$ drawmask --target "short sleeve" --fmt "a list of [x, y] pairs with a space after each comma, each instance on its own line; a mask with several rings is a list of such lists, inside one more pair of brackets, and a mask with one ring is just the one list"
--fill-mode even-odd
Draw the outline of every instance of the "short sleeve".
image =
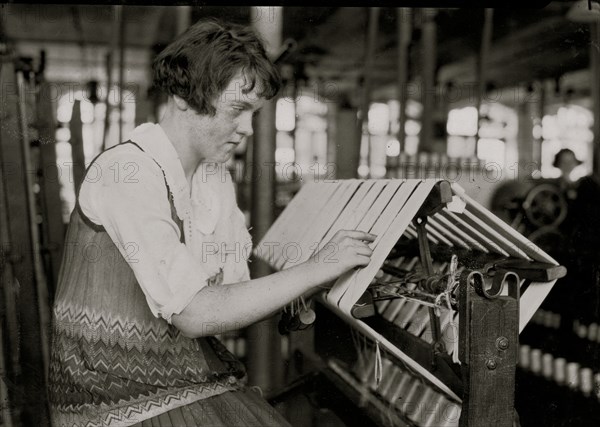
[[82, 211], [92, 222], [102, 225], [131, 267], [151, 310], [156, 317], [162, 317], [170, 323], [172, 315], [180, 313], [191, 301], [197, 292], [207, 285], [208, 277], [187, 246], [180, 241], [181, 236], [179, 228], [172, 218], [164, 176], [158, 164], [144, 152], [136, 153], [124, 147], [119, 153], [114, 149], [97, 159], [96, 174], [100, 171], [101, 178], [93, 180], [86, 179], [80, 188], [79, 203]]

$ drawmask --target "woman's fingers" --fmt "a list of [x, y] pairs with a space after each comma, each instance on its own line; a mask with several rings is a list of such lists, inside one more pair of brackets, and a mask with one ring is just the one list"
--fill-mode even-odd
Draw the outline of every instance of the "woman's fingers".
[[356, 247], [356, 253], [359, 255], [370, 257], [372, 256], [373, 252], [373, 250], [369, 247], [366, 245], [361, 245]]
[[356, 230], [343, 230], [346, 236], [350, 237], [350, 238], [362, 241], [374, 242], [377, 237], [376, 235], [367, 232]]

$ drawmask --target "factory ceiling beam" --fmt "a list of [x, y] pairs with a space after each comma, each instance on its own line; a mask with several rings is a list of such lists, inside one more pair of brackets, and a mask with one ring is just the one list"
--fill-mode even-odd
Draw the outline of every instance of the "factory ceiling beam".
[[[80, 43], [82, 33], [87, 46], [104, 46], [111, 38], [113, 34], [113, 22], [119, 18], [112, 7], [89, 5], [46, 5], [8, 4], [3, 7], [4, 17], [3, 23], [6, 35], [12, 40], [42, 43], [54, 42], [63, 43]], [[127, 47], [150, 47], [154, 42], [158, 33], [158, 25], [165, 8], [152, 6], [128, 6], [127, 22], [129, 34]], [[73, 26], [73, 8], [82, 27]]]
[[[566, 72], [582, 68], [581, 63], [587, 63], [586, 41], [589, 36], [589, 31], [583, 25], [567, 22], [563, 17], [552, 17], [512, 34], [494, 42], [490, 50], [488, 58], [488, 81], [492, 82], [498, 87], [513, 85], [518, 82], [536, 79], [555, 77]], [[451, 81], [458, 83], [475, 81], [476, 57], [473, 55], [463, 60], [440, 68], [438, 79], [442, 83]]]

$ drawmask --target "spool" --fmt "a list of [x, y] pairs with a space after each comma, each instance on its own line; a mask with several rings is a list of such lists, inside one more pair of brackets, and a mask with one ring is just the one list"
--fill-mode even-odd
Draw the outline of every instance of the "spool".
[[521, 345], [519, 349], [519, 366], [523, 369], [528, 370], [530, 366], [530, 346], [526, 345]]
[[532, 349], [530, 353], [530, 371], [537, 375], [541, 374], [542, 366], [542, 353], [540, 349]]
[[434, 391], [426, 384], [421, 384], [420, 393], [418, 397], [419, 399], [417, 407], [417, 411], [414, 417], [413, 421], [418, 425], [422, 426], [425, 422], [431, 412], [435, 411], [436, 407], [432, 405], [434, 396]]
[[390, 403], [397, 406], [403, 402], [406, 396], [411, 383], [413, 379], [411, 375], [406, 372], [402, 372], [399, 377], [399, 380], [396, 387], [394, 388], [390, 398]]
[[562, 358], [555, 358], [553, 362], [554, 366], [554, 373], [553, 377], [555, 382], [561, 385], [565, 384], [566, 380], [566, 359]]
[[404, 400], [400, 402], [400, 409], [403, 414], [411, 421], [416, 422], [422, 409], [422, 405], [423, 403], [422, 399], [424, 390], [421, 381], [417, 379], [412, 384]]
[[542, 374], [545, 378], [550, 379], [554, 378], [553, 377], [553, 373], [554, 367], [553, 362], [554, 358], [552, 354], [546, 353], [542, 355]]
[[448, 400], [444, 396], [443, 402], [441, 405], [441, 414], [439, 426], [442, 427], [455, 427], [459, 425], [459, 421], [461, 413], [461, 407], [457, 404]]
[[299, 315], [299, 319], [300, 325], [299, 324], [300, 329], [304, 329], [309, 326], [313, 324], [316, 318], [316, 315], [314, 311], [310, 308], [308, 308], [308, 309], [300, 311]]
[[389, 374], [383, 378], [382, 383], [380, 386], [380, 393], [386, 401], [391, 403], [393, 394], [395, 390], [394, 385], [396, 385], [400, 379], [403, 373], [399, 367], [394, 364], [393, 363]]
[[567, 363], [567, 385], [569, 388], [576, 389], [579, 387], [579, 371], [580, 367], [579, 363], [573, 362]]
[[561, 316], [560, 313], [555, 313], [554, 318], [554, 328], [556, 329], [560, 329], [561, 320]]
[[580, 376], [579, 381], [580, 379], [580, 390], [585, 396], [589, 396], [593, 393], [594, 389], [593, 373], [591, 368], [582, 368], [579, 372]]
[[443, 395], [434, 392], [431, 399], [431, 403], [434, 409], [433, 411], [429, 411], [427, 412], [422, 424], [422, 427], [435, 427], [439, 426], [442, 420], [442, 404], [444, 403], [444, 399]]
[[379, 384], [374, 383], [374, 391], [378, 394], [383, 396], [383, 389], [384, 385], [391, 376], [394, 365], [390, 360], [386, 358], [382, 358], [382, 379]]
[[596, 341], [596, 339], [598, 332], [598, 326], [596, 322], [589, 324], [587, 338], [591, 341]]
[[356, 364], [354, 370], [355, 374], [362, 384], [367, 384], [370, 382], [374, 372], [374, 352], [369, 351], [365, 351], [363, 354], [363, 358], [359, 358]]
[[578, 323], [576, 327], [576, 334], [578, 337], [583, 339], [586, 338], [587, 334], [587, 326], [580, 323]]
[[553, 324], [553, 313], [550, 311], [544, 311], [543, 316], [543, 326], [547, 327], [548, 328], [552, 328]]

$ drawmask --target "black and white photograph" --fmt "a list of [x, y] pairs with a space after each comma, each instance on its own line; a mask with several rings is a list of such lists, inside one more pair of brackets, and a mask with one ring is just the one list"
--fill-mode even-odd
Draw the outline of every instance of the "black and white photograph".
[[61, 4], [0, 1], [0, 427], [600, 427], [600, 0], [496, 1], [391, 1], [309, 4], [289, 2], [259, 5], [131, 0]]

